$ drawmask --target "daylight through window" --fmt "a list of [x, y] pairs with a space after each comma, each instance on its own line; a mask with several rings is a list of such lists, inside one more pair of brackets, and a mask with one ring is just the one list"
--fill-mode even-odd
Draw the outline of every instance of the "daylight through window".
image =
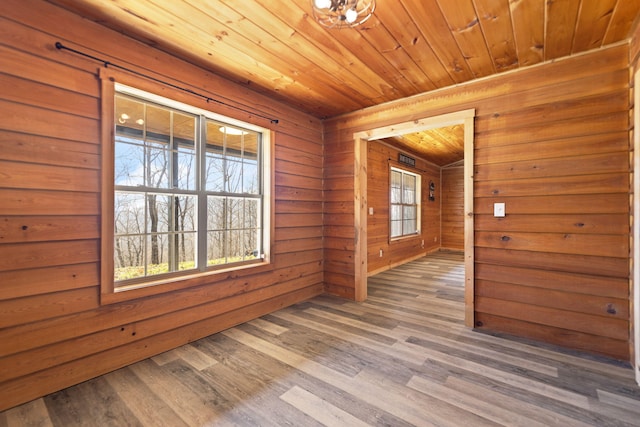
[[390, 182], [390, 238], [396, 238], [418, 234], [420, 221], [420, 188], [421, 176], [398, 168], [391, 168], [390, 173], [391, 177]]
[[136, 284], [167, 275], [261, 262], [264, 252], [264, 195], [263, 186], [264, 132], [248, 124], [227, 121], [211, 113], [122, 86], [117, 84], [115, 100], [114, 241], [114, 287]]

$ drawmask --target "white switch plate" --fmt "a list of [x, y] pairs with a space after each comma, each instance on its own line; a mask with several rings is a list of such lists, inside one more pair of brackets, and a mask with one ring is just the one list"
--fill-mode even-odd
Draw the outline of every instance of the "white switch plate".
[[369, 207], [369, 215], [373, 215], [374, 214], [374, 210], [373, 207]]
[[494, 203], [494, 217], [505, 217], [506, 212], [505, 209], [505, 203]]

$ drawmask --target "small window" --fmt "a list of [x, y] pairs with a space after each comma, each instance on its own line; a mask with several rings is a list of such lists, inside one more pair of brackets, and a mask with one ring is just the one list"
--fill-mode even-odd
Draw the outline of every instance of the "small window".
[[390, 171], [390, 235], [391, 239], [395, 239], [420, 233], [419, 226], [420, 222], [421, 176], [404, 170], [392, 167]]
[[245, 267], [263, 263], [268, 250], [269, 202], [265, 200], [267, 180], [268, 132], [264, 129], [219, 116], [209, 112], [116, 83], [114, 106], [113, 213], [113, 291], [162, 283], [166, 279], [213, 270]]

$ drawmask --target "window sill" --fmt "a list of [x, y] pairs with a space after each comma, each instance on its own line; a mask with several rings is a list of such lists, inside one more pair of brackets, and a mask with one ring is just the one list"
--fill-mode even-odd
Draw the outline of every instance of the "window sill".
[[397, 242], [401, 242], [422, 237], [421, 233], [420, 232], [416, 232], [415, 234], [406, 235], [397, 237], [390, 238], [389, 240], [389, 244], [393, 244]]
[[198, 272], [166, 278], [160, 280], [152, 281], [116, 288], [114, 292], [102, 293], [100, 297], [100, 301], [101, 305], [105, 305], [158, 295], [199, 286], [213, 284], [242, 277], [273, 271], [273, 263], [264, 262], [202, 272]]

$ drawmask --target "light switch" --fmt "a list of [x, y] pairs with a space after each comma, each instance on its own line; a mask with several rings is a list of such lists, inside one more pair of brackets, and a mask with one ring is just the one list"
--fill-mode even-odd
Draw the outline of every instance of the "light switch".
[[505, 203], [494, 203], [494, 217], [505, 217], [506, 212], [505, 209]]
[[374, 210], [373, 207], [369, 207], [369, 215], [373, 215], [374, 214]]

